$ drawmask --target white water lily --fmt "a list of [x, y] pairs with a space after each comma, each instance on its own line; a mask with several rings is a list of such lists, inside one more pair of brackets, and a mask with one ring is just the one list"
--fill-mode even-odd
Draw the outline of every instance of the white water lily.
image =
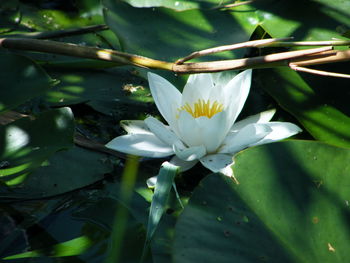
[[225, 83], [215, 81], [212, 74], [199, 74], [190, 76], [185, 86], [182, 94], [170, 83], [165, 79], [153, 73], [147, 73], [151, 92], [158, 109], [168, 124], [167, 126], [152, 116], [142, 121], [126, 121], [121, 124], [128, 134], [117, 137], [108, 143], [106, 147], [129, 154], [157, 158], [175, 155], [170, 162], [180, 167], [183, 172], [192, 167], [199, 161], [207, 168], [214, 172], [220, 172], [228, 176], [232, 176], [232, 171], [233, 155], [243, 149], [253, 146], [277, 141], [292, 136], [302, 130], [294, 124], [286, 122], [269, 122], [274, 114], [274, 110], [266, 111], [235, 123], [235, 121], [242, 109], [250, 90], [252, 70], [246, 70]]

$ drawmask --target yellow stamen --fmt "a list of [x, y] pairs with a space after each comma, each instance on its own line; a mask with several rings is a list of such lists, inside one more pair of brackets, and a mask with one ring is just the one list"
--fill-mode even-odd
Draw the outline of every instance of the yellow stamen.
[[193, 107], [188, 103], [184, 104], [183, 106], [178, 109], [180, 111], [185, 110], [195, 118], [201, 117], [204, 116], [210, 118], [214, 116], [216, 114], [223, 111], [224, 105], [220, 103], [216, 101], [215, 100], [212, 104], [209, 99], [206, 101], [202, 99], [198, 99], [198, 101], [194, 103]]

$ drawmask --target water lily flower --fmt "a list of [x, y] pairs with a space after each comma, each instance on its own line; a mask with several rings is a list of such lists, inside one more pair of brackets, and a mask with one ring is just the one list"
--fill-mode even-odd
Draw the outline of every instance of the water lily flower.
[[220, 172], [228, 176], [234, 175], [231, 168], [234, 154], [248, 147], [277, 141], [291, 136], [301, 131], [297, 125], [286, 122], [270, 122], [275, 112], [274, 110], [266, 111], [235, 123], [238, 116], [242, 109], [250, 90], [252, 70], [245, 70], [227, 82], [214, 79], [213, 74], [196, 74], [189, 77], [182, 94], [167, 80], [153, 73], [147, 73], [151, 92], [158, 109], [168, 125], [165, 124], [153, 117], [149, 117], [142, 121], [138, 120], [122, 122], [122, 126], [128, 134], [117, 137], [108, 143], [106, 147], [133, 155], [158, 158], [174, 155], [170, 163], [179, 166], [182, 171], [189, 169], [199, 161], [205, 167], [214, 172]]

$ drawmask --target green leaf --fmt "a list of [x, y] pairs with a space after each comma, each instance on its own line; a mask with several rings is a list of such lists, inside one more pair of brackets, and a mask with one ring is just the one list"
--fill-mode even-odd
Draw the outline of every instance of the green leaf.
[[31, 60], [25, 57], [13, 54], [0, 53], [0, 79], [1, 83], [0, 94], [0, 113], [13, 108], [39, 95], [49, 88], [51, 80], [44, 70], [37, 65]]
[[152, 200], [150, 211], [148, 224], [147, 231], [147, 241], [150, 241], [165, 210], [170, 191], [173, 184], [174, 178], [178, 171], [178, 167], [171, 164], [165, 161], [162, 166], [158, 175], [157, 176], [157, 180], [154, 193]]
[[193, 1], [187, 1], [179, 0], [181, 1], [171, 0], [150, 0], [152, 1], [146, 0], [124, 0], [124, 2], [126, 2], [133, 6], [138, 8], [143, 7], [143, 8], [150, 7], [165, 7], [174, 9], [180, 11], [199, 7], [199, 3], [197, 3]]
[[169, 196], [171, 188], [173, 184], [174, 178], [178, 171], [178, 167], [171, 164], [165, 161], [162, 165], [158, 175], [157, 176], [157, 180], [154, 193], [152, 200], [149, 216], [147, 230], [146, 242], [146, 246], [149, 244], [156, 230], [162, 216], [165, 210]]
[[92, 184], [103, 179], [106, 173], [111, 172], [112, 168], [110, 163], [106, 155], [77, 147], [70, 148], [72, 149], [61, 151], [52, 156], [33, 172], [27, 175], [23, 183], [17, 187], [12, 187], [10, 192], [2, 192], [0, 189], [0, 195], [2, 199], [41, 198], [48, 197], [72, 191]]
[[[63, 257], [79, 255], [86, 251], [92, 245], [93, 241], [88, 238], [84, 236], [79, 237], [56, 245], [51, 248], [45, 248], [51, 250], [50, 253], [55, 257]], [[3, 258], [3, 260], [7, 260], [23, 258], [27, 258], [40, 257], [48, 253], [41, 250], [33, 250], [35, 251], [30, 251], [23, 253], [10, 256]]]
[[[82, 0], [74, 2], [59, 3], [61, 2], [47, 3], [45, 1], [35, 2], [11, 1], [11, 6], [7, 7], [0, 15], [1, 20], [0, 24], [11, 28], [3, 30], [8, 33], [3, 35], [4, 37], [37, 38], [47, 39], [47, 38], [68, 43], [73, 43], [81, 45], [96, 46], [104, 48], [119, 49], [119, 41], [111, 30], [107, 30], [92, 32], [87, 32], [83, 31], [67, 34], [67, 30], [74, 29], [78, 29], [83, 27], [92, 26], [104, 23], [102, 8], [99, 0]], [[27, 56], [29, 56], [40, 62], [45, 66], [54, 66], [71, 68], [73, 67], [77, 68], [77, 59], [73, 57], [61, 56], [54, 54], [42, 53], [16, 50], [17, 53], [23, 53]], [[80, 64], [84, 67], [109, 67], [108, 63], [81, 59]]]
[[[166, 60], [174, 60], [187, 55], [195, 51], [220, 45], [236, 43], [248, 40], [250, 34], [256, 27], [249, 22], [250, 13], [242, 12], [224, 13], [217, 10], [201, 10], [197, 9], [179, 12], [166, 8], [155, 7], [149, 8], [136, 8], [124, 3], [120, 1], [104, 0], [103, 4], [105, 7], [105, 20], [109, 27], [119, 38], [123, 47], [126, 51], [140, 55]], [[216, 59], [230, 58], [242, 56], [243, 50], [238, 50], [240, 51], [221, 53], [212, 57]]]
[[144, 79], [134, 75], [127, 70], [123, 69], [114, 69], [109, 71], [60, 71], [52, 72], [52, 75], [60, 81], [60, 83], [46, 93], [45, 100], [49, 102], [50, 105], [56, 106], [69, 105], [85, 102], [96, 110], [105, 114], [110, 115], [121, 110], [121, 106], [130, 105], [134, 106], [147, 107], [147, 102], [153, 102], [149, 89], [145, 85]]
[[73, 144], [74, 122], [73, 114], [69, 108], [60, 108], [62, 109], [51, 110], [43, 113], [37, 116], [33, 119], [27, 118], [20, 119], [0, 128], [0, 159], [2, 162], [2, 169], [0, 169], [0, 180], [9, 185], [17, 184], [23, 182], [29, 173], [40, 166], [45, 160], [58, 150], [70, 148]]
[[190, 9], [199, 8], [209, 8], [218, 7], [219, 5], [223, 5], [226, 3], [231, 3], [231, 1], [230, 0], [222, 1], [219, 2], [215, 0], [197, 0], [193, 1], [189, 0], [123, 0], [123, 1], [128, 3], [133, 6], [138, 8], [143, 7], [165, 7], [177, 10], [178, 11], [182, 11]]
[[251, 21], [257, 25], [262, 26], [268, 33], [274, 37], [287, 37], [292, 36], [299, 40], [331, 40], [332, 37], [341, 38], [341, 27], [350, 26], [350, 2], [339, 0], [319, 0], [315, 1], [303, 0], [296, 1], [270, 0], [254, 1], [251, 5], [256, 10], [252, 10], [251, 15]]
[[[340, 108], [341, 105], [345, 105], [345, 102], [339, 103], [341, 96], [344, 92], [344, 89], [338, 93], [335, 103], [330, 103], [330, 94], [324, 98], [321, 93], [321, 89], [327, 89], [329, 94], [335, 90], [329, 91], [331, 85], [335, 85], [334, 79], [327, 84], [318, 83], [319, 85], [310, 86], [299, 74], [292, 70], [287, 68], [277, 68], [275, 69], [263, 70], [257, 71], [259, 75], [255, 75], [259, 81], [256, 82], [271, 95], [283, 108], [296, 117], [306, 130], [315, 138], [322, 141], [339, 146], [350, 147], [350, 118]], [[316, 82], [309, 82], [312, 84]]]
[[234, 173], [240, 184], [235, 184], [231, 179], [218, 174], [213, 174], [204, 179], [194, 192], [188, 204], [177, 222], [174, 245], [174, 262], [218, 262], [222, 263], [229, 262], [348, 262], [350, 258], [348, 251], [350, 243], [349, 206], [350, 166], [348, 161], [350, 157], [350, 150], [312, 141], [288, 141], [249, 148], [239, 153], [235, 158]]

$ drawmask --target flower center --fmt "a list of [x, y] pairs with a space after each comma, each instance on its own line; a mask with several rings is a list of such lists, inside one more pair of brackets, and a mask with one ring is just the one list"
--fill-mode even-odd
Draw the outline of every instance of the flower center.
[[201, 117], [204, 116], [210, 118], [214, 116], [216, 114], [223, 111], [224, 105], [220, 103], [216, 101], [215, 100], [212, 104], [209, 99], [206, 101], [202, 99], [198, 99], [198, 101], [194, 103], [193, 107], [188, 103], [187, 103], [178, 109], [180, 111], [185, 110], [195, 118]]

